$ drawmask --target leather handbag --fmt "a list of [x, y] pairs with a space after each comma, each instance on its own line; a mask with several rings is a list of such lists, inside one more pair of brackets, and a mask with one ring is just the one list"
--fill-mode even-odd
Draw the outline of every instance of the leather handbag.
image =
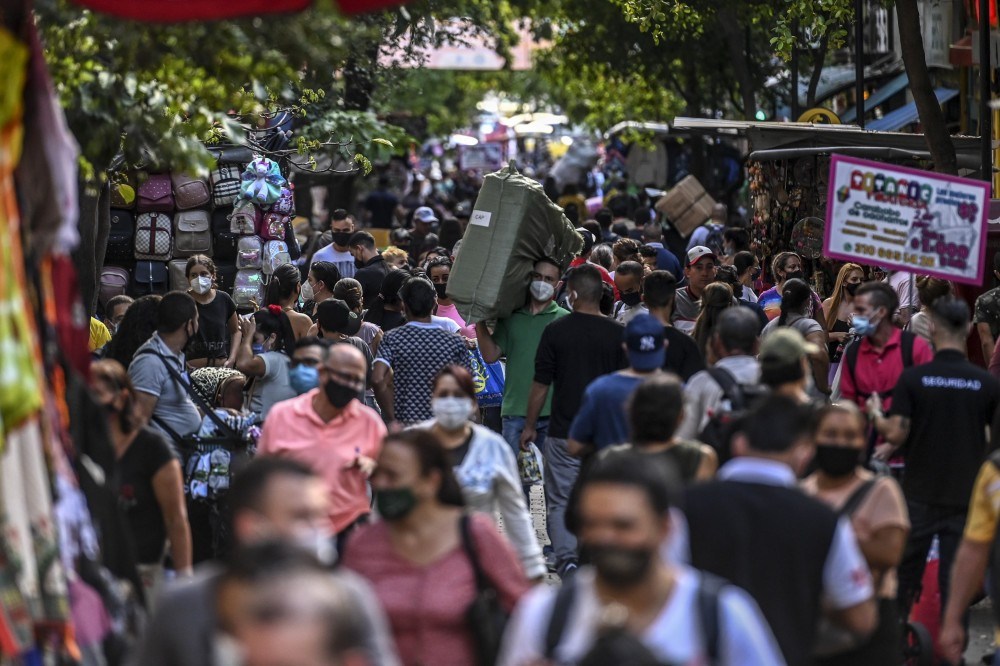
[[497, 660], [505, 627], [508, 620], [508, 614], [502, 606], [496, 588], [491, 583], [483, 570], [470, 527], [470, 517], [464, 514], [460, 519], [460, 530], [463, 547], [475, 573], [476, 585], [476, 596], [466, 611], [466, 619], [473, 638], [478, 666], [493, 666]]

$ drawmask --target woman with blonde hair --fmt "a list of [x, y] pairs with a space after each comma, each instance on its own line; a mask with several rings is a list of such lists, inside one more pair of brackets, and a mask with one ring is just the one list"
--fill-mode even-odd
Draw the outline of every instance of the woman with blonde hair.
[[707, 364], [712, 365], [717, 360], [712, 352], [710, 342], [720, 314], [726, 309], [734, 305], [733, 289], [728, 285], [722, 282], [713, 282], [706, 287], [701, 300], [701, 310], [695, 324], [692, 335], [705, 359]]
[[839, 363], [850, 327], [848, 319], [853, 310], [854, 293], [864, 280], [864, 270], [859, 264], [847, 263], [839, 271], [831, 296], [823, 301], [823, 313], [829, 340], [828, 345], [828, 353], [831, 364]]

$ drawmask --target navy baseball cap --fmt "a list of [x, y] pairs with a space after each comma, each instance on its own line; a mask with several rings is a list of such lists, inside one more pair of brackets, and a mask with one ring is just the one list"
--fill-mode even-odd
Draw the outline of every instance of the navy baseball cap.
[[629, 361], [632, 368], [639, 371], [651, 371], [663, 366], [665, 358], [665, 345], [664, 326], [658, 319], [648, 314], [638, 314], [629, 321], [625, 328], [625, 340], [628, 352]]

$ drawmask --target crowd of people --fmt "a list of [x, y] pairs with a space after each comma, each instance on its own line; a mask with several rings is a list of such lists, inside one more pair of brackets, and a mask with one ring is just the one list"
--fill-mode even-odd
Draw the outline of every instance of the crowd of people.
[[[335, 209], [303, 243], [303, 260], [275, 269], [258, 310], [242, 313], [221, 288], [212, 259], [197, 254], [187, 261], [188, 290], [108, 302], [104, 322], [113, 334], [92, 366], [93, 398], [103, 407], [118, 463], [118, 491], [152, 617], [135, 648], [134, 663], [146, 666], [314, 666], [340, 664], [472, 665], [605, 664], [902, 665], [906, 621], [920, 599], [928, 553], [937, 542], [942, 622], [939, 646], [944, 663], [961, 664], [969, 605], [980, 597], [1000, 514], [1000, 458], [993, 458], [1000, 393], [1000, 287], [982, 296], [973, 311], [944, 280], [842, 264], [825, 299], [815, 292], [805, 268], [817, 268], [792, 251], [761, 257], [741, 221], [722, 206], [686, 240], [653, 212], [650, 200], [611, 191], [594, 217], [575, 209], [583, 250], [567, 267], [547, 256], [535, 257], [521, 308], [499, 321], [465, 321], [448, 293], [451, 270], [471, 210], [432, 197], [392, 194], [384, 177], [358, 218]], [[503, 361], [502, 404], [481, 407], [481, 365]], [[979, 331], [990, 370], [967, 359], [972, 326]], [[368, 228], [391, 228], [391, 247], [379, 249]], [[538, 529], [529, 507], [544, 502], [544, 528]], [[565, 190], [559, 200], [577, 209], [575, 193]]]

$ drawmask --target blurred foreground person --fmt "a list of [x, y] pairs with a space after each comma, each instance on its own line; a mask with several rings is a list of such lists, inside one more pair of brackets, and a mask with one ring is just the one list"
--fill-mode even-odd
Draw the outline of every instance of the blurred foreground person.
[[[323, 480], [304, 464], [287, 458], [265, 457], [256, 459], [235, 477], [228, 497], [232, 533], [237, 546], [245, 546], [262, 541], [278, 539], [307, 549], [329, 565], [336, 555], [328, 519], [329, 497]], [[225, 570], [220, 564], [208, 563], [198, 569], [193, 579], [167, 588], [131, 663], [135, 666], [228, 666], [218, 653], [219, 630], [217, 596]], [[348, 589], [359, 609], [355, 614], [361, 622], [362, 644], [369, 664], [395, 666], [398, 662], [386, 628], [385, 619], [371, 589], [363, 580], [347, 571], [339, 570], [326, 575]], [[291, 665], [321, 663], [290, 661], [277, 663]]]

